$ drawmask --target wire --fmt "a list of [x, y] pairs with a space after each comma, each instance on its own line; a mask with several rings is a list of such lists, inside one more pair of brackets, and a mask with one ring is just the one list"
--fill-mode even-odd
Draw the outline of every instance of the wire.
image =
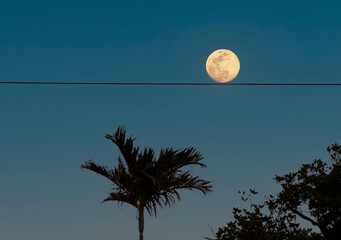
[[136, 86], [341, 86], [341, 83], [176, 83], [168, 82], [164, 83], [160, 82], [49, 82], [29, 81], [25, 82], [11, 81], [13, 82], [0, 81], [0, 84], [23, 85], [120, 85], [125, 86], [123, 85]]

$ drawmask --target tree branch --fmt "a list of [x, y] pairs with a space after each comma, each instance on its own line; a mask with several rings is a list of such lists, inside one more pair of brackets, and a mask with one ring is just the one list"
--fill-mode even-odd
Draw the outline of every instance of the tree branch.
[[315, 226], [319, 226], [318, 223], [311, 218], [305, 215], [299, 211], [294, 209], [292, 211], [299, 216], [304, 219], [310, 222]]

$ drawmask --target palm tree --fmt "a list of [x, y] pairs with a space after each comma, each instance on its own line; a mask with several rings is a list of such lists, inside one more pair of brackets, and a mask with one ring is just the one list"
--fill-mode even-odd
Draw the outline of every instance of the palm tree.
[[120, 126], [112, 135], [106, 135], [105, 137], [113, 142], [118, 148], [123, 156], [123, 161], [120, 155], [118, 158], [118, 165], [113, 168], [99, 165], [90, 160], [81, 165], [81, 167], [92, 171], [105, 177], [114, 183], [113, 191], [102, 202], [115, 201], [122, 205], [124, 203], [129, 204], [137, 208], [138, 216], [139, 239], [143, 240], [144, 222], [144, 210], [146, 210], [150, 216], [156, 216], [158, 207], [171, 206], [175, 203], [176, 199], [180, 200], [179, 189], [199, 190], [205, 195], [212, 190], [212, 186], [209, 181], [201, 179], [197, 176], [192, 176], [191, 172], [187, 170], [182, 170], [183, 167], [195, 165], [202, 167], [207, 167], [201, 161], [203, 158], [200, 152], [191, 147], [180, 150], [176, 150], [172, 148], [161, 149], [158, 159], [156, 158], [154, 150], [150, 148], [146, 148], [142, 151], [137, 147], [133, 146], [135, 138], [132, 137], [126, 138], [126, 131], [124, 126]]

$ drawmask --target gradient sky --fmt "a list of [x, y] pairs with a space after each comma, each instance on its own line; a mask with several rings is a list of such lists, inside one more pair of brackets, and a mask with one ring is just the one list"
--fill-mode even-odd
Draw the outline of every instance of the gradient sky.
[[[206, 169], [193, 169], [193, 173], [213, 181], [214, 191], [205, 197], [195, 192], [183, 192], [181, 201], [172, 208], [160, 210], [157, 219], [146, 216], [145, 238], [149, 240], [171, 240], [175, 239], [194, 240], [212, 237], [210, 226], [215, 229], [231, 219], [232, 208], [241, 206], [237, 191], [255, 187], [261, 194], [276, 193], [279, 189], [272, 179], [275, 175], [297, 170], [300, 165], [316, 158], [328, 159], [326, 147], [341, 140], [340, 87], [172, 86], [34, 86], [0, 85], [0, 227], [1, 239], [11, 240], [138, 239], [136, 210], [129, 206], [118, 207], [115, 203], [100, 204], [112, 185], [106, 179], [79, 168], [88, 158], [107, 165], [115, 164], [119, 151], [103, 136], [122, 124], [126, 125], [128, 132], [138, 137], [137, 142], [141, 147], [148, 146], [158, 150], [162, 147], [197, 147], [205, 157]], [[241, 63], [241, 71], [233, 83], [324, 82], [336, 83], [341, 81], [341, 32], [340, 1], [147, 1], [13, 1], [2, 1], [0, 9], [0, 81], [181, 82], [212, 82], [205, 70], [206, 59], [213, 50], [224, 48], [232, 50], [237, 54]]]

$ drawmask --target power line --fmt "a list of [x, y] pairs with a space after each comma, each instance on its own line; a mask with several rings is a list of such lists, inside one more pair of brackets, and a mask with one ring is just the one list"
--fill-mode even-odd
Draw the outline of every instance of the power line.
[[0, 81], [0, 84], [21, 85], [105, 85], [138, 86], [341, 86], [341, 83], [184, 83], [164, 82], [166, 83], [158, 82], [50, 82], [28, 81], [23, 82], [17, 81]]

